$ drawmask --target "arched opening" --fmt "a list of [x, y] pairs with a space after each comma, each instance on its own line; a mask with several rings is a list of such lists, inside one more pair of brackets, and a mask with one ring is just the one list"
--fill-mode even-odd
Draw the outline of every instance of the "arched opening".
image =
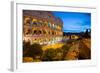
[[46, 35], [46, 31], [44, 30], [42, 30], [44, 35], [45, 33]]
[[35, 21], [31, 23], [34, 25], [37, 25], [37, 22]]
[[31, 32], [30, 28], [24, 28], [23, 31], [24, 34], [27, 35], [31, 33]]
[[54, 31], [53, 30], [52, 35], [54, 35]]
[[29, 28], [26, 33], [27, 35], [31, 33], [31, 30]]
[[25, 18], [24, 21], [25, 26], [26, 25], [30, 25], [31, 23], [31, 22], [30, 18]]
[[44, 22], [40, 21], [37, 23], [41, 26], [44, 24], [42, 23]]
[[35, 30], [34, 29], [33, 34], [39, 35], [42, 34], [42, 31], [40, 30]]
[[51, 23], [49, 21], [48, 23], [48, 27], [51, 27]]
[[48, 23], [45, 21], [44, 24], [44, 26], [47, 26]]
[[26, 24], [30, 24], [30, 20], [28, 20], [27, 19]]
[[41, 34], [42, 33], [39, 29], [38, 32], [38, 34]]
[[48, 32], [49, 36], [51, 34], [49, 30]]
[[37, 33], [37, 30], [34, 30], [33, 33], [33, 35]]
[[32, 25], [36, 25], [35, 26], [38, 24], [37, 19], [33, 19], [32, 21]]

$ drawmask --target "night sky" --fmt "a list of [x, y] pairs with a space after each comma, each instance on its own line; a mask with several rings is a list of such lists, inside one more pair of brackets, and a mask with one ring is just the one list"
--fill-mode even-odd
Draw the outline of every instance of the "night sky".
[[53, 12], [53, 13], [55, 16], [60, 18], [63, 22], [63, 31], [66, 32], [84, 32], [86, 29], [90, 29], [91, 27], [91, 13], [87, 13], [73, 12]]

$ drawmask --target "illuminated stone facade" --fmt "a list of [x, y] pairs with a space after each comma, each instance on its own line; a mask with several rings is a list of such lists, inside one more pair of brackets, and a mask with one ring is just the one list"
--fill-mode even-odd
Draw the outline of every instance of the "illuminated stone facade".
[[63, 29], [63, 23], [61, 19], [54, 16], [52, 12], [46, 11], [39, 11], [27, 10], [23, 10], [23, 40], [27, 42], [28, 41], [32, 43], [30, 44], [37, 43], [38, 43], [42, 45], [47, 44], [51, 44], [56, 43], [62, 40], [63, 34], [62, 27]]

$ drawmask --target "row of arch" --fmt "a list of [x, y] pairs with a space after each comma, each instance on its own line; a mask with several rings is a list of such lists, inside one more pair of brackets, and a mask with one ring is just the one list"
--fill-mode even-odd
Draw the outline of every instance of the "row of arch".
[[47, 35], [62, 35], [62, 32], [60, 31], [55, 31], [47, 29], [41, 29], [33, 28], [35, 29], [28, 28], [24, 28], [24, 34], [26, 35], [30, 34], [35, 35], [42, 35], [40, 34]]
[[35, 40], [35, 37], [32, 41], [32, 43], [36, 43], [45, 44], [50, 44], [55, 43], [62, 40], [62, 38], [60, 37], [54, 37], [52, 38], [36, 38]]
[[25, 37], [22, 39], [26, 42], [30, 42], [31, 44], [36, 43], [43, 44], [41, 45], [46, 44], [52, 44], [58, 42], [60, 42], [62, 39], [62, 37], [43, 37], [45, 38], [41, 37]]
[[[47, 26], [53, 29], [63, 30], [62, 29], [62, 25], [61, 27], [60, 23], [56, 24], [46, 21], [39, 20], [34, 18], [35, 19], [32, 19], [28, 17], [24, 18], [24, 25], [39, 26]], [[58, 26], [58, 24], [59, 24], [59, 25]]]

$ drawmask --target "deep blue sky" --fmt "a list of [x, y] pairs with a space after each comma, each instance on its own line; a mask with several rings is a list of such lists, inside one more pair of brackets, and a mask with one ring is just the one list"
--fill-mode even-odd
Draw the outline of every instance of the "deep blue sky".
[[63, 31], [66, 32], [82, 32], [86, 30], [86, 29], [90, 29], [91, 27], [91, 14], [90, 13], [86, 13], [72, 12], [53, 12], [53, 13], [55, 16], [60, 18], [61, 20], [62, 18], [63, 24]]

